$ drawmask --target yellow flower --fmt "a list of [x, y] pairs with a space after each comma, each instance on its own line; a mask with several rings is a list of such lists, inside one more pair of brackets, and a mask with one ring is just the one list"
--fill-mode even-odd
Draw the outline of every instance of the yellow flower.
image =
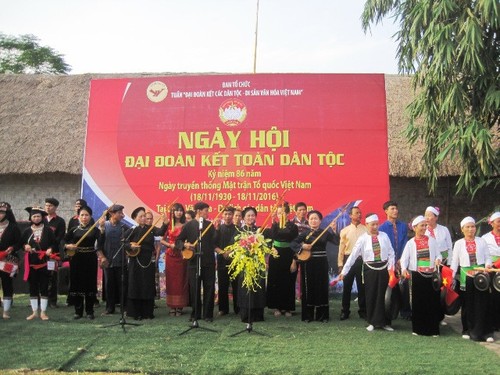
[[261, 278], [265, 278], [266, 263], [265, 256], [270, 255], [274, 257], [278, 257], [277, 251], [269, 246], [270, 239], [265, 239], [261, 232], [241, 231], [235, 238], [235, 243], [225, 248], [225, 252], [229, 252], [233, 262], [228, 266], [231, 280], [233, 280], [243, 271], [243, 280], [242, 285], [250, 290], [255, 291], [257, 287], [261, 287], [259, 282]]

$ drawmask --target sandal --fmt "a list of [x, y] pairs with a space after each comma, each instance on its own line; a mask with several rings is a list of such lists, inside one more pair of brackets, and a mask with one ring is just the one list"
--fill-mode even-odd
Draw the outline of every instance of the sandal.
[[277, 317], [278, 317], [282, 315], [280, 311], [279, 310], [275, 310], [274, 312], [274, 316]]
[[175, 316], [179, 316], [183, 315], [182, 309], [177, 309], [175, 313]]
[[175, 316], [176, 314], [176, 310], [174, 309], [172, 310], [170, 310], [169, 313], [170, 316]]

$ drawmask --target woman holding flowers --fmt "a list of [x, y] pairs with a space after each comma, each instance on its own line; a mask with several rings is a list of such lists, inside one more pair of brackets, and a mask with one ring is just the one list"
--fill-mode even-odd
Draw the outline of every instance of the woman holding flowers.
[[[339, 241], [338, 235], [333, 231], [321, 231], [320, 227], [323, 216], [319, 211], [314, 210], [309, 212], [307, 216], [310, 229], [309, 231], [304, 232], [291, 242], [291, 248], [297, 253], [304, 251], [311, 251], [311, 256], [307, 261], [300, 263], [301, 271], [301, 291], [302, 321], [310, 322], [314, 320], [324, 322], [328, 322], [329, 318], [329, 302], [328, 298], [329, 286], [328, 263], [326, 251], [326, 245], [329, 240], [338, 245]], [[332, 229], [335, 230], [335, 220], [331, 225]]]
[[225, 249], [231, 252], [230, 255], [233, 260], [229, 267], [229, 271], [233, 279], [238, 277], [238, 302], [240, 309], [241, 321], [250, 323], [264, 320], [264, 308], [266, 304], [265, 281], [266, 264], [265, 259], [265, 255], [272, 252], [259, 228], [255, 225], [257, 213], [255, 207], [246, 207], [243, 211], [243, 219], [244, 223], [237, 233], [234, 244]]

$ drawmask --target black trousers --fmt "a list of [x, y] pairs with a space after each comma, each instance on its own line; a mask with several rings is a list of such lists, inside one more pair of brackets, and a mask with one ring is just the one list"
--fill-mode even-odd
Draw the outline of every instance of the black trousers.
[[1, 283], [3, 291], [3, 297], [8, 299], [12, 299], [13, 295], [13, 280], [9, 275], [8, 273], [0, 271], [0, 275]]
[[58, 272], [56, 271], [48, 271], [48, 296], [49, 304], [56, 304], [57, 302], [58, 288]]
[[[115, 306], [121, 302], [122, 288], [122, 266], [118, 267], [110, 267], [104, 269], [105, 284], [106, 296], [106, 312], [111, 313], [115, 313]], [[124, 272], [123, 299], [124, 297], [123, 305], [124, 309], [126, 306], [127, 296], [128, 274], [127, 267], [124, 267]]]
[[[366, 315], [366, 306], [365, 287], [362, 281], [362, 268], [363, 262], [361, 257], [358, 257], [348, 273], [343, 279], [344, 287], [343, 285], [342, 306], [342, 312], [346, 314], [350, 314], [350, 308], [352, 287], [355, 279], [358, 291], [358, 306], [359, 308], [358, 313], [361, 315]], [[345, 256], [344, 265], [347, 258]]]
[[230, 281], [230, 278], [227, 267], [218, 267], [217, 271], [218, 287], [218, 308], [220, 312], [229, 313], [229, 286], [233, 287], [232, 288], [233, 302], [233, 307], [234, 313], [238, 314], [239, 311], [237, 298], [238, 292], [238, 284], [237, 280]]
[[44, 268], [37, 269], [31, 268], [30, 270], [28, 279], [30, 296], [32, 298], [44, 297], [47, 298], [48, 296], [48, 272], [45, 266]]
[[[196, 267], [188, 267], [188, 274], [190, 302], [192, 309], [191, 318], [196, 319], [203, 317], [203, 319], [213, 319], [215, 288], [215, 264], [213, 265], [201, 267], [200, 274], [197, 281], [197, 271]], [[203, 287], [203, 303], [202, 305], [201, 292]], [[196, 289], [198, 293], [196, 294]]]
[[83, 314], [84, 308], [87, 315], [92, 315], [94, 312], [94, 304], [96, 299], [95, 295], [75, 295], [70, 297], [74, 305], [75, 310], [75, 314], [82, 316]]

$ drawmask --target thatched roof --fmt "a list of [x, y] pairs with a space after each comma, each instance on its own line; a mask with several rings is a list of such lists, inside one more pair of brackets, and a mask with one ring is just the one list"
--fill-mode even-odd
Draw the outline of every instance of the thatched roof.
[[[3, 140], [0, 150], [0, 174], [35, 174], [60, 172], [78, 175], [82, 173], [82, 166], [90, 80], [96, 78], [141, 77], [153, 74], [85, 75], [52, 76], [42, 75], [4, 75], [0, 76], [0, 130]], [[418, 177], [420, 173], [419, 158], [421, 147], [410, 150], [404, 137], [403, 131], [407, 123], [405, 108], [413, 98], [410, 77], [387, 75], [386, 80], [390, 172], [390, 176]], [[459, 167], [448, 164], [443, 168], [442, 175], [459, 175], [460, 171]], [[155, 76], [166, 74], [154, 74]]]

